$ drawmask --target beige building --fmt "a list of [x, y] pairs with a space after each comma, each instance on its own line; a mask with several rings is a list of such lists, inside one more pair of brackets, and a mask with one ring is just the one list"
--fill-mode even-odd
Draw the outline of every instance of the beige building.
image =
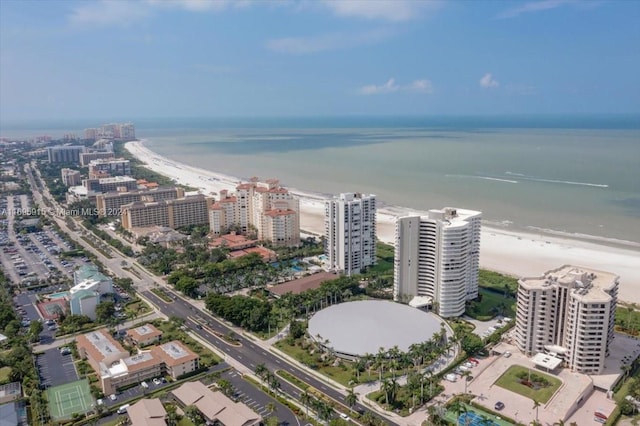
[[133, 228], [146, 227], [155, 225], [168, 227], [173, 229], [193, 225], [205, 225], [209, 224], [209, 209], [213, 200], [201, 194], [196, 194], [177, 199], [152, 202], [139, 201], [122, 206], [121, 219], [122, 227], [128, 230]]
[[62, 183], [66, 186], [76, 186], [81, 184], [81, 175], [80, 171], [72, 169], [66, 168], [61, 168], [61, 175]]
[[77, 337], [76, 340], [77, 349], [80, 357], [87, 360], [94, 370], [98, 373], [105, 366], [109, 366], [123, 358], [129, 356], [129, 353], [110, 335], [106, 329], [101, 329]]
[[114, 153], [105, 151], [97, 151], [93, 152], [84, 152], [79, 154], [79, 162], [82, 167], [87, 167], [91, 161], [101, 159], [111, 159], [115, 158]]
[[268, 241], [277, 246], [296, 246], [300, 245], [299, 212], [299, 200], [291, 195], [288, 190], [280, 186], [279, 181], [275, 179], [270, 179], [262, 182], [254, 177], [250, 182], [239, 184], [236, 188], [236, 194], [231, 196], [225, 191], [221, 191], [219, 201], [210, 207], [209, 218], [210, 229], [214, 235], [219, 236], [233, 229], [248, 235], [254, 229], [258, 239]]
[[523, 278], [519, 280], [515, 337], [518, 348], [527, 355], [542, 353], [553, 354], [562, 359], [567, 367], [574, 371], [587, 374], [599, 374], [603, 369], [610, 345], [614, 337], [614, 325], [619, 279], [615, 274], [576, 266], [565, 265], [559, 268], [549, 271], [542, 276], [533, 278]]
[[179, 341], [173, 341], [161, 345], [155, 346], [152, 350], [153, 354], [163, 362], [164, 371], [174, 379], [176, 379], [185, 374], [187, 374], [198, 369], [199, 367], [199, 356], [193, 352]]
[[130, 160], [122, 158], [116, 159], [100, 159], [92, 160], [89, 164], [89, 179], [103, 177], [105, 174], [109, 176], [131, 176], [131, 171]]
[[140, 201], [149, 202], [153, 202], [180, 198], [184, 197], [184, 192], [182, 188], [172, 187], [159, 187], [152, 189], [145, 189], [126, 191], [116, 191], [98, 194], [96, 197], [96, 206], [101, 217], [113, 217], [120, 216], [122, 206], [128, 204]]
[[174, 341], [150, 348], [150, 350], [140, 351], [136, 354], [131, 356], [121, 345], [110, 336], [107, 330], [101, 329], [77, 337], [77, 346], [80, 357], [86, 359], [99, 376], [102, 389], [106, 395], [113, 394], [120, 388], [167, 374], [175, 379], [182, 375], [189, 373], [199, 368], [199, 357], [179, 341]]
[[116, 177], [111, 177], [95, 179], [86, 179], [82, 181], [87, 190], [99, 193], [104, 193], [116, 191], [127, 191], [136, 190], [138, 186], [136, 179], [128, 176], [114, 176]]
[[161, 399], [142, 399], [130, 406], [127, 410], [127, 414], [131, 422], [131, 426], [166, 426], [166, 420], [167, 414], [160, 400]]
[[155, 327], [151, 324], [147, 324], [131, 329], [127, 330], [127, 339], [133, 344], [139, 347], [147, 346], [158, 342], [162, 336], [162, 332]]
[[219, 391], [215, 392], [199, 381], [185, 383], [178, 388], [171, 391], [171, 393], [180, 406], [184, 407], [193, 405], [198, 409], [208, 423], [215, 424], [219, 424], [223, 426], [249, 426], [258, 425], [262, 422], [262, 417], [253, 411], [247, 406], [241, 403], [232, 401]]

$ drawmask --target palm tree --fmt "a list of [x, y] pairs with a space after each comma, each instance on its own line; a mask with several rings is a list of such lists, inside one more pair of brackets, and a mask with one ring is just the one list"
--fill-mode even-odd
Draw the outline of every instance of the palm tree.
[[564, 420], [560, 419], [558, 421], [553, 424], [553, 426], [565, 426], [565, 424]]
[[541, 404], [536, 400], [533, 400], [533, 407], [536, 411], [536, 416], [535, 420], [537, 424], [538, 421], [538, 409]]
[[256, 365], [254, 372], [258, 378], [259, 377], [262, 380], [264, 380], [266, 376], [267, 372], [268, 374], [269, 372], [264, 363], [259, 363], [261, 364]]
[[309, 413], [309, 406], [312, 402], [313, 400], [312, 398], [307, 391], [306, 389], [304, 392], [300, 394], [300, 402], [305, 406], [306, 410], [306, 414], [308, 417]]
[[349, 388], [348, 392], [345, 398], [345, 401], [349, 407], [350, 411], [352, 411], [354, 405], [355, 406], [357, 402], [357, 396], [358, 394], [354, 392], [353, 387], [352, 387], [350, 388]]
[[471, 374], [471, 372], [467, 370], [462, 372], [461, 375], [464, 379], [464, 386], [465, 384], [464, 390], [465, 395], [467, 392], [467, 387], [468, 383], [471, 379], [470, 380]]

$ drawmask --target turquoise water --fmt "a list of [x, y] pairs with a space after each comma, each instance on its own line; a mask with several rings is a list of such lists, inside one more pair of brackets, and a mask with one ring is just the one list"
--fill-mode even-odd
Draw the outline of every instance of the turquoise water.
[[67, 297], [69, 294], [68, 290], [67, 292], [63, 292], [53, 293], [49, 295], [49, 298], [53, 300], [56, 299], [61, 299]]
[[[640, 242], [640, 115], [575, 115], [553, 116], [538, 115], [503, 117], [365, 117], [169, 119], [135, 119], [138, 138], [148, 139], [149, 148], [174, 160], [241, 178], [254, 176], [279, 178], [285, 186], [318, 193], [361, 192], [377, 194], [381, 203], [423, 210], [451, 206], [481, 210], [485, 221], [518, 230], [541, 231], [545, 230]], [[52, 122], [3, 124], [0, 135], [12, 136], [48, 133], [54, 135], [94, 126], [102, 120], [85, 122]]]
[[419, 127], [413, 128], [373, 127], [275, 128], [210, 129], [140, 129], [138, 137], [149, 138], [148, 147], [160, 154], [185, 163], [243, 178], [253, 176], [278, 177], [285, 186], [321, 193], [357, 192], [374, 193], [384, 203], [423, 210], [451, 206], [480, 210], [485, 220], [518, 229], [536, 230], [543, 229], [640, 242], [640, 130], [632, 128], [525, 128]]

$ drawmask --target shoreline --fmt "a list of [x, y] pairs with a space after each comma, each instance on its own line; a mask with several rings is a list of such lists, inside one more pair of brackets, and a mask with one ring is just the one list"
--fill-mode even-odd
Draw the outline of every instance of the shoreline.
[[[640, 303], [640, 281], [640, 266], [632, 267], [640, 264], [640, 244], [595, 236], [566, 234], [556, 231], [531, 227], [526, 231], [509, 230], [496, 225], [492, 226], [483, 221], [481, 239], [480, 267], [518, 277], [534, 277], [565, 264], [588, 267], [614, 273], [620, 276], [619, 300], [629, 302]], [[200, 189], [205, 195], [217, 196], [220, 190], [226, 189], [233, 193], [237, 184], [241, 182], [240, 178], [202, 169], [163, 157], [145, 146], [146, 139], [125, 143], [125, 149], [151, 170], [176, 180], [180, 184]], [[333, 194], [320, 194], [289, 187], [289, 191], [300, 199], [300, 229], [308, 232], [321, 235], [324, 229], [324, 200]], [[382, 242], [394, 244], [395, 218], [402, 215], [426, 213], [419, 210], [389, 205], [379, 200], [380, 207], [377, 211], [378, 237]], [[273, 176], [262, 176], [267, 179]], [[458, 206], [468, 208], [473, 206]], [[446, 206], [433, 206], [439, 208]]]

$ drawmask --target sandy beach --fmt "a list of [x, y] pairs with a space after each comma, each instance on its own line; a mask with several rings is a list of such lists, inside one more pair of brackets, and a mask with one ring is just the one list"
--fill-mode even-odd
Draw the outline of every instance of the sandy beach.
[[[581, 240], [540, 233], [524, 233], [483, 225], [480, 262], [481, 267], [519, 277], [526, 276], [538, 276], [548, 270], [567, 264], [588, 267], [614, 273], [620, 276], [619, 300], [640, 304], [640, 246], [628, 248], [614, 247]], [[203, 194], [217, 196], [219, 191], [225, 189], [234, 191], [236, 185], [240, 182], [238, 178], [186, 165], [161, 156], [144, 146], [144, 140], [126, 143], [126, 149], [150, 169], [161, 174], [175, 179], [178, 183], [199, 189]], [[300, 198], [301, 218], [301, 230], [319, 235], [324, 231], [324, 196], [289, 187], [292, 193]], [[395, 217], [411, 213], [421, 213], [420, 211], [392, 206], [383, 206], [378, 209], [378, 237], [381, 241], [394, 244]], [[454, 206], [457, 207], [473, 209], [473, 206]], [[277, 178], [277, 176], [261, 176], [261, 178]], [[432, 206], [438, 209], [445, 206]]]

